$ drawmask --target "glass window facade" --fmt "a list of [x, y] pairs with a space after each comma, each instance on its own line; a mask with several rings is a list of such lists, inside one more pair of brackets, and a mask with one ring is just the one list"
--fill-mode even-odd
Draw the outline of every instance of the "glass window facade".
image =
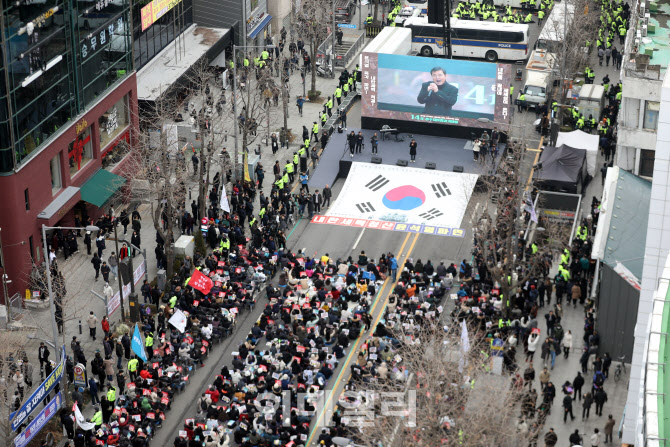
[[129, 0], [64, 1], [60, 0], [47, 0], [41, 3], [24, 1], [19, 5], [9, 0], [0, 0], [2, 4], [2, 23], [4, 31], [0, 47], [2, 54], [0, 62], [0, 172], [8, 172], [21, 163], [64, 125], [70, 122], [92, 102], [132, 71], [132, 61], [129, 31]]
[[150, 0], [140, 0], [133, 3], [133, 38], [135, 54], [134, 66], [136, 70], [140, 69], [169, 44], [173, 41], [175, 36], [180, 34], [193, 24], [193, 19], [192, 0], [183, 0], [178, 3], [155, 22], [142, 31], [141, 11], [150, 3]]
[[50, 163], [50, 169], [52, 190], [52, 194], [54, 194], [61, 189], [62, 185], [61, 171], [60, 152], [57, 156], [53, 157]]
[[102, 116], [99, 119], [100, 146], [101, 150], [105, 151], [105, 146], [125, 130], [129, 123], [128, 99], [127, 95], [122, 98]]

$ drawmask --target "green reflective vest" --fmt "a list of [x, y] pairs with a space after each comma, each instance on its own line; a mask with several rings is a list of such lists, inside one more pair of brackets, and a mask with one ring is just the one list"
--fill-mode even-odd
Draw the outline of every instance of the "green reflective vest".
[[100, 427], [102, 425], [103, 419], [102, 411], [98, 410], [91, 419], [91, 422], [95, 424], [96, 427]]
[[335, 96], [336, 98], [340, 98], [342, 94], [342, 89], [338, 87], [335, 92]]
[[286, 173], [285, 173], [282, 178], [282, 179], [284, 183], [285, 184], [289, 183], [289, 175]]
[[152, 347], [153, 345], [153, 337], [150, 333], [145, 339], [145, 347]]
[[280, 190], [284, 188], [284, 182], [282, 178], [279, 178], [275, 183], [275, 184], [279, 190], [280, 188]]
[[[297, 166], [299, 163], [299, 158], [298, 154], [294, 154], [293, 159], [293, 164]], [[301, 148], [302, 151], [304, 151], [304, 148]]]
[[227, 250], [230, 248], [230, 243], [229, 239], [225, 238], [221, 240], [220, 245], [221, 248]]
[[313, 133], [318, 134], [319, 128], [319, 127], [318, 123], [316, 123], [314, 124], [312, 129]]
[[169, 303], [171, 308], [174, 308], [177, 302], [177, 298], [178, 297], [175, 296], [171, 297]]
[[113, 387], [112, 387], [108, 390], [107, 395], [107, 400], [110, 402], [114, 402], [116, 397], [116, 389]]
[[137, 369], [139, 362], [136, 358], [134, 358], [128, 361], [128, 370], [131, 372], [135, 372]]
[[290, 174], [293, 173], [294, 169], [294, 167], [293, 163], [289, 162], [285, 165], [286, 172]]

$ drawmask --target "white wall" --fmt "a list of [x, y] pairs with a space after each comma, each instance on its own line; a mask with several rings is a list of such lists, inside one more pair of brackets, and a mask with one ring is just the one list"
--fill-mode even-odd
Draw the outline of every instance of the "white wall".
[[[668, 181], [670, 162], [670, 78], [666, 73], [660, 94], [661, 104], [659, 115], [654, 168], [649, 217], [642, 279], [642, 283], [635, 334], [635, 346], [632, 363], [624, 426], [623, 443], [634, 444], [636, 433], [642, 429], [637, 426], [639, 420], [639, 402], [642, 396], [642, 373], [645, 341], [648, 335], [648, 320], [653, 307], [653, 297], [658, 285], [658, 278], [663, 276], [664, 265], [670, 251], [670, 190]], [[637, 88], [642, 88], [641, 83], [636, 83]], [[637, 96], [641, 93], [637, 91], [633, 93]], [[645, 99], [654, 100], [657, 96]]]

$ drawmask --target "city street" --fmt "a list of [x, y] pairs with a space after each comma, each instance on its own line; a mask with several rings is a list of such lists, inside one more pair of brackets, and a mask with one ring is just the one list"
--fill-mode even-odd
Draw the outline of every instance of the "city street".
[[[465, 237], [442, 237], [385, 231], [310, 224], [308, 218], [301, 218], [287, 233], [287, 245], [294, 252], [301, 249], [308, 257], [327, 254], [333, 259], [355, 257], [362, 251], [377, 259], [383, 253], [395, 253], [400, 265], [406, 259], [459, 264], [463, 259], [472, 260], [472, 223], [470, 219], [475, 211], [489, 203], [489, 195], [474, 193], [470, 201], [461, 227], [465, 230]], [[90, 340], [85, 320], [90, 310], [101, 320], [105, 313], [104, 304], [89, 291], [94, 290], [102, 295], [103, 281], [94, 282], [94, 271], [80, 238], [80, 252], [67, 260], [59, 259], [59, 266], [65, 277], [67, 289], [64, 342], [68, 355], [72, 355], [69, 344], [75, 335], [80, 341], [87, 358], [92, 359], [96, 350], [102, 350], [101, 340]], [[170, 446], [187, 418], [192, 417], [196, 411], [195, 402], [208, 385], [212, 383], [223, 365], [231, 365], [231, 352], [235, 351], [261, 314], [266, 300], [262, 295], [259, 304], [254, 310], [242, 313], [237, 323], [235, 333], [213, 348], [205, 366], [192, 373], [185, 391], [174, 401], [161, 430], [157, 432], [152, 442], [154, 446]], [[588, 420], [564, 424], [562, 420], [561, 395], [556, 401], [544, 428], [553, 427], [558, 435], [560, 445], [567, 445], [568, 436], [576, 429], [590, 435], [595, 427], [602, 430], [608, 413], [612, 413], [618, 425], [622, 417], [627, 388], [627, 376], [615, 384], [611, 377], [604, 386], [609, 396], [602, 418], [592, 414]], [[328, 95], [334, 93], [338, 80], [317, 77], [317, 90], [322, 91], [320, 103], [305, 103], [303, 116], [298, 115], [295, 99], [303, 90], [300, 74], [296, 72], [290, 76], [289, 124], [294, 134], [300, 136], [303, 126], [310, 128], [318, 116]], [[566, 309], [562, 324], [565, 330], [572, 330], [574, 337], [573, 349], [568, 359], [558, 358], [550, 380], [559, 388], [567, 380], [572, 381], [578, 370], [583, 333], [583, 309]], [[520, 179], [528, 179], [545, 143], [534, 129], [535, 113], [514, 113], [510, 134], [514, 138], [525, 138], [526, 149]], [[139, 208], [142, 219], [142, 248], [146, 249], [149, 281], [156, 277], [157, 268], [154, 252], [156, 244], [150, 204], [144, 203]], [[268, 142], [258, 140], [253, 145], [261, 144], [261, 159], [266, 175], [262, 190], [268, 194], [273, 183], [272, 168], [276, 160], [283, 166], [301, 144], [298, 137], [292, 146], [273, 155]], [[51, 317], [48, 309], [28, 310], [19, 323], [32, 329], [37, 337], [51, 340]], [[366, 339], [364, 335], [347, 352], [346, 361], [342, 361], [326, 387], [338, 397], [349, 377], [349, 367], [359, 347]], [[388, 279], [375, 298], [371, 314], [373, 323], [379, 322], [393, 286]], [[600, 196], [602, 191], [600, 177], [595, 177], [584, 195], [583, 212], [588, 213], [591, 196]], [[607, 73], [614, 85], [618, 80], [618, 72], [610, 68], [598, 66], [596, 57], [592, 56], [597, 82]], [[360, 128], [360, 102], [356, 102], [348, 114], [348, 131]], [[283, 121], [281, 108], [272, 108], [270, 132], [278, 133]], [[38, 365], [37, 356], [38, 339], [28, 343], [28, 355], [33, 365]], [[193, 177], [189, 187], [190, 193], [186, 205], [196, 198], [199, 179]], [[225, 120], [226, 127], [214, 129], [233, 136], [235, 119]], [[329, 414], [319, 414], [312, 422], [313, 428], [331, 419]], [[537, 315], [543, 334], [547, 333], [543, 315], [549, 309], [545, 306]], [[342, 178], [332, 186], [334, 203], [344, 183]], [[103, 260], [114, 251], [113, 242], [108, 240]], [[531, 29], [532, 42], [537, 38], [540, 28], [533, 25]], [[526, 368], [520, 352], [516, 357], [521, 371]], [[113, 325], [120, 320], [120, 308], [110, 319]], [[535, 369], [538, 374], [541, 370], [539, 356], [535, 357]], [[446, 298], [445, 312], [452, 310], [453, 302]], [[226, 149], [232, 154], [233, 141], [229, 136]], [[523, 86], [522, 82], [512, 81], [517, 93]], [[85, 417], [91, 417], [93, 412], [90, 406], [84, 410]], [[591, 382], [592, 373], [585, 375], [587, 389]], [[109, 280], [115, 293], [118, 289], [118, 282]], [[349, 68], [353, 69], [358, 59], [354, 58]], [[254, 205], [256, 214], [260, 208], [257, 200]], [[599, 154], [597, 167], [604, 161]], [[576, 416], [581, 407], [575, 403]], [[311, 77], [305, 78], [309, 89]], [[380, 156], [384, 153], [383, 143], [380, 147]], [[620, 445], [615, 435], [614, 446]], [[137, 256], [135, 263], [139, 263], [142, 256]], [[535, 386], [539, 391], [539, 382], [537, 378]], [[57, 356], [52, 349], [52, 360]], [[293, 192], [299, 187], [296, 181]]]

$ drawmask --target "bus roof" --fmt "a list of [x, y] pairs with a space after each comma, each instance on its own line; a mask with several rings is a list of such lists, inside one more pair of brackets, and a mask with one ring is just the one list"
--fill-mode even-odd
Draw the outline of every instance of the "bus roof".
[[[527, 31], [529, 27], [528, 24], [505, 23], [499, 22], [477, 21], [467, 20], [451, 19], [451, 27], [454, 29], [481, 29], [503, 31]], [[429, 24], [427, 17], [423, 16], [424, 17], [409, 17], [404, 23], [405, 27], [412, 25], [427, 25], [437, 27], [442, 27], [442, 24]]]
[[566, 19], [565, 12], [567, 7], [567, 27], [570, 28], [570, 23], [574, 15], [575, 7], [567, 0], [563, 0], [564, 4], [556, 4], [549, 15], [538, 38], [538, 41], [555, 42], [563, 42], [565, 38], [566, 29], [565, 31]]

